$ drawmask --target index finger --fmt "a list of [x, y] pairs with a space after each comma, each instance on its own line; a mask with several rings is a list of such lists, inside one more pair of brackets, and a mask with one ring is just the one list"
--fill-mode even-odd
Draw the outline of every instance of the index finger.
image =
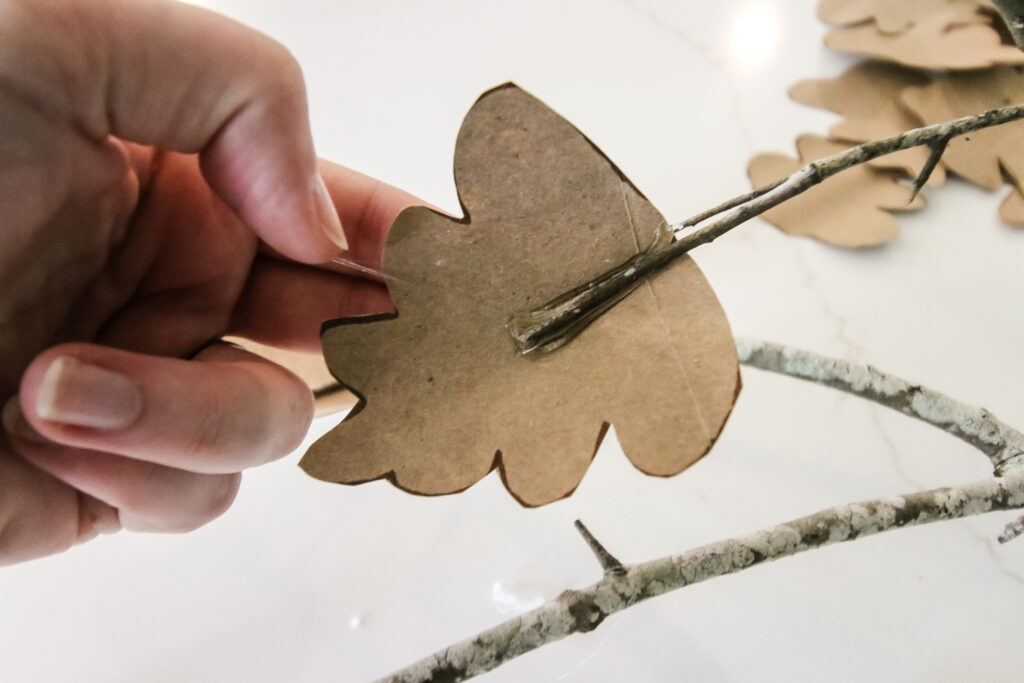
[[265, 241], [286, 256], [307, 263], [324, 262], [337, 255], [346, 240], [319, 174], [309, 126], [305, 88], [299, 64], [284, 47], [263, 34], [206, 9], [170, 0], [91, 0], [85, 3], [62, 0], [13, 0], [0, 4], [0, 81], [37, 109], [100, 141], [111, 136], [179, 152], [199, 154], [203, 173], [210, 186]]

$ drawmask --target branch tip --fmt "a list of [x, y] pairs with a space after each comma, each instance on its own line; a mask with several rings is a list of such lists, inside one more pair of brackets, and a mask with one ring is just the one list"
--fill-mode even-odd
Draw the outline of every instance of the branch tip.
[[582, 522], [578, 518], [574, 523], [575, 529], [580, 533], [604, 571], [606, 576], [623, 576], [626, 572], [624, 565], [616, 558], [608, 552], [606, 548], [598, 541]]
[[998, 537], [997, 540], [1002, 544], [1009, 542], [1024, 534], [1024, 517], [1021, 517], [1009, 523]]
[[907, 204], [911, 204], [917, 196], [928, 180], [939, 162], [949, 142], [950, 137], [943, 137], [928, 145], [930, 150], [930, 154], [913, 184], [913, 189]]

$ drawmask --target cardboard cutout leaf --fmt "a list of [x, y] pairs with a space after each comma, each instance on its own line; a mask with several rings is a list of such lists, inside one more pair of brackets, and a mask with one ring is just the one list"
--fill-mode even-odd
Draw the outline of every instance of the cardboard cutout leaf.
[[900, 33], [909, 29], [924, 17], [941, 13], [949, 17], [949, 23], [959, 23], [971, 20], [976, 14], [978, 8], [992, 5], [984, 0], [822, 0], [818, 7], [818, 16], [822, 21], [833, 24], [852, 25], [873, 20], [881, 32], [888, 34]]
[[[762, 217], [788, 234], [810, 236], [835, 245], [853, 247], [871, 246], [881, 244], [895, 237], [899, 231], [898, 221], [886, 210], [914, 210], [924, 207], [924, 199], [919, 195], [908, 205], [910, 190], [897, 182], [891, 173], [862, 165], [845, 170], [798, 196], [766, 212]], [[797, 141], [800, 161], [780, 154], [764, 154], [754, 158], [748, 166], [748, 174], [755, 187], [786, 177], [811, 161], [842, 151], [848, 146], [817, 136], [803, 135]]]
[[[926, 86], [917, 86], [906, 89], [900, 98], [927, 125], [1024, 101], [1024, 74], [1014, 67], [1001, 67], [985, 71], [955, 74]], [[1024, 176], [1024, 123], [1019, 121], [979, 131], [951, 140], [943, 156], [943, 162], [948, 169], [989, 190], [996, 190], [1003, 183], [1001, 167], [1013, 177], [1018, 188]]]
[[[825, 38], [825, 45], [829, 48], [921, 68], [958, 70], [984, 68], [999, 64], [1024, 64], [1024, 54], [1009, 41], [1004, 39], [997, 23], [1002, 20], [984, 13], [979, 13], [976, 20], [962, 21], [959, 15], [941, 12], [923, 17], [901, 33], [890, 34], [881, 31], [876, 23], [869, 22], [830, 31]], [[893, 4], [898, 4], [904, 0], [888, 0]]]
[[[875, 61], [858, 63], [836, 79], [812, 79], [799, 82], [790, 89], [789, 94], [792, 99], [806, 105], [830, 110], [846, 118], [830, 128], [830, 137], [844, 142], [861, 143], [897, 134], [918, 126], [922, 123], [900, 103], [900, 94], [907, 87], [927, 84], [929, 80], [922, 73], [898, 65]], [[911, 148], [867, 162], [873, 167], [900, 171], [913, 178], [917, 177], [929, 156], [927, 148]], [[929, 177], [928, 185], [943, 185], [946, 173], [940, 163]]]
[[582, 479], [609, 423], [614, 424], [623, 449], [634, 465], [647, 474], [666, 476], [681, 472], [709, 450], [726, 421], [740, 386], [733, 338], [717, 299], [695, 263], [686, 259], [649, 281], [591, 325], [575, 341], [548, 355], [520, 357], [504, 324], [513, 311], [542, 302], [593, 277], [649, 245], [666, 223], [656, 210], [582, 134], [538, 100], [508, 84], [484, 94], [467, 114], [456, 143], [455, 180], [466, 217], [459, 221], [421, 206], [404, 211], [392, 227], [384, 257], [384, 269], [399, 276], [390, 286], [398, 317], [385, 320], [341, 320], [324, 326], [323, 349], [332, 373], [364, 399], [352, 415], [311, 447], [300, 464], [307, 472], [324, 480], [352, 484], [386, 477], [404, 490], [429, 495], [461, 492], [497, 467], [509, 491], [524, 505], [540, 505], [568, 496]]

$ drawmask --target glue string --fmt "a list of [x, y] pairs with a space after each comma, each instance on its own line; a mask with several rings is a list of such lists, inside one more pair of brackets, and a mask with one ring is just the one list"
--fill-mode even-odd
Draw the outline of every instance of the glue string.
[[381, 268], [369, 265], [344, 256], [340, 256], [321, 266], [326, 269], [339, 274], [361, 277], [384, 283], [404, 283], [405, 280], [391, 273], [385, 273]]

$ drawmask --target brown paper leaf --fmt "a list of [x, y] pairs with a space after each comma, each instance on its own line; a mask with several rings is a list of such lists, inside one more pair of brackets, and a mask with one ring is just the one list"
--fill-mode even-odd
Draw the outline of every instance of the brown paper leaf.
[[[832, 111], [846, 118], [830, 128], [830, 137], [845, 142], [860, 143], [894, 135], [919, 126], [921, 122], [900, 103], [900, 93], [907, 87], [926, 84], [930, 81], [920, 72], [897, 65], [878, 61], [870, 61], [857, 64], [835, 79], [815, 79], [802, 81], [793, 86], [789, 92], [791, 98], [800, 103]], [[873, 167], [900, 171], [911, 177], [917, 177], [930, 155], [927, 148], [914, 148], [883, 156], [868, 163]], [[946, 173], [940, 163], [929, 177], [928, 185], [943, 185]]]
[[924, 17], [942, 13], [950, 24], [969, 22], [976, 18], [978, 7], [991, 7], [991, 3], [984, 0], [822, 0], [818, 7], [818, 16], [822, 21], [833, 24], [854, 25], [873, 20], [882, 33], [891, 34], [901, 33], [911, 28]]
[[1019, 188], [1013, 187], [1012, 191], [1002, 202], [999, 209], [999, 217], [1006, 223], [1014, 227], [1024, 227], [1024, 195]]
[[[983, 68], [999, 64], [1024, 64], [1024, 54], [1010, 42], [1004, 40], [995, 23], [1000, 20], [985, 13], [979, 13], [980, 21], [957, 22], [958, 16], [945, 13], [936, 13], [922, 18], [901, 33], [889, 34], [882, 32], [876, 23], [869, 22], [832, 30], [825, 36], [825, 45], [830, 48], [920, 68], [961, 70]], [[889, 0], [895, 4], [902, 0]]]
[[[927, 125], [1024, 101], [1024, 74], [1014, 67], [1001, 67], [985, 71], [954, 74], [926, 86], [917, 86], [906, 89], [900, 98]], [[1024, 179], [1024, 122], [1019, 121], [978, 131], [951, 140], [943, 156], [943, 162], [948, 169], [989, 190], [997, 189], [1003, 182], [1002, 167], [1015, 179]]]
[[[817, 186], [763, 214], [763, 218], [788, 234], [810, 236], [835, 245], [853, 247], [878, 245], [896, 237], [899, 231], [898, 221], [886, 210], [897, 211], [914, 210], [924, 207], [924, 199], [919, 195], [909, 204], [910, 189], [896, 182], [891, 173], [860, 165], [841, 172]], [[754, 158], [747, 167], [753, 186], [758, 187], [789, 175], [811, 161], [842, 151], [848, 146], [813, 135], [802, 135], [797, 141], [800, 161], [780, 154], [764, 154]]]
[[351, 416], [310, 448], [300, 464], [316, 478], [350, 484], [385, 478], [407, 491], [433, 495], [462, 491], [498, 467], [508, 490], [524, 505], [540, 505], [568, 496], [582, 479], [609, 423], [614, 424], [623, 449], [635, 466], [650, 475], [673, 476], [698, 460], [711, 447], [730, 412], [739, 388], [737, 357], [729, 327], [715, 295], [695, 264], [688, 258], [669, 268], [607, 312], [564, 348], [547, 355], [520, 357], [504, 324], [513, 311], [540, 303], [598, 274], [650, 244], [665, 221], [653, 207], [583, 135], [537, 99], [508, 84], [482, 95], [464, 120], [456, 146], [455, 179], [466, 217], [459, 221], [420, 206], [403, 212], [393, 225], [385, 253], [384, 270], [402, 275], [390, 288], [398, 315], [388, 320], [343, 320], [324, 326], [323, 348], [332, 372], [364, 400]]

